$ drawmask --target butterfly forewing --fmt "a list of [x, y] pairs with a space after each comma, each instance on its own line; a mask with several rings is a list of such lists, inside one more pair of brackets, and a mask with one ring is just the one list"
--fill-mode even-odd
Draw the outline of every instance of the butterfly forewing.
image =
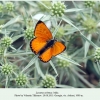
[[36, 54], [38, 54], [42, 48], [46, 45], [47, 41], [46, 43], [45, 39], [39, 38], [34, 38], [30, 43], [31, 50]]
[[38, 23], [36, 25], [34, 33], [35, 37], [40, 38], [38, 37], [45, 39], [45, 41], [48, 41], [52, 39], [52, 37], [53, 39], [52, 34], [48, 28], [42, 21], [38, 21]]
[[50, 31], [47, 27], [42, 21], [38, 21], [36, 25], [34, 33], [35, 37], [35, 38], [31, 40], [30, 45], [32, 51], [36, 54], [38, 54], [43, 48], [47, 43], [47, 41], [51, 40], [52, 39], [52, 35]]

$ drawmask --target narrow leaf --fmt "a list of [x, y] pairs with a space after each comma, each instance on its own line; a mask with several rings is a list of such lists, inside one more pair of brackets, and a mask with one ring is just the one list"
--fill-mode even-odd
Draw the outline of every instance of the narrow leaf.
[[4, 26], [5, 27], [6, 27], [17, 22], [20, 18], [20, 16], [18, 16], [14, 18], [7, 22]]
[[59, 55], [56, 56], [56, 57], [63, 60], [67, 61], [76, 65], [80, 66], [82, 66], [70, 58], [65, 56], [61, 54]]
[[[90, 43], [86, 41], [85, 44], [84, 51], [85, 49], [84, 56], [85, 57], [86, 57], [89, 50]], [[89, 34], [87, 37], [87, 39], [91, 41], [91, 36], [93, 35]]]
[[56, 74], [57, 77], [58, 75], [58, 74], [54, 64], [53, 65], [52, 61], [49, 61]]
[[36, 56], [34, 56], [31, 60], [22, 71], [23, 72], [27, 70], [30, 66], [34, 64], [38, 56], [37, 54]]
[[35, 66], [39, 75], [43, 78], [44, 78], [44, 75], [40, 68], [38, 60], [35, 62]]
[[77, 12], [82, 10], [84, 9], [72, 8], [70, 9], [68, 9], [64, 12]]

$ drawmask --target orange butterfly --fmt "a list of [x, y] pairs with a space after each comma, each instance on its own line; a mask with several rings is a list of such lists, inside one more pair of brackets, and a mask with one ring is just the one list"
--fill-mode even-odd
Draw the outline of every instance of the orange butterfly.
[[39, 54], [39, 56], [40, 60], [44, 62], [48, 62], [52, 57], [57, 55], [64, 51], [66, 48], [64, 44], [54, 39], [53, 38], [52, 34], [45, 24], [41, 21], [39, 20], [36, 25], [34, 33], [35, 37], [35, 38], [31, 40], [30, 45], [32, 52], [36, 53], [34, 54]]

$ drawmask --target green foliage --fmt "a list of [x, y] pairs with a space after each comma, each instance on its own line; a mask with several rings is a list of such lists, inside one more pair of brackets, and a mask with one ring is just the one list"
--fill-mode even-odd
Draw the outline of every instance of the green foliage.
[[[100, 87], [99, 80], [100, 82], [100, 25], [100, 2], [98, 1], [82, 1], [80, 2], [76, 1], [72, 1], [70, 2], [71, 6], [69, 6], [69, 1], [63, 1], [59, 2], [53, 1], [15, 1], [9, 2], [5, 1], [1, 1], [0, 4], [0, 87], [11, 88], [18, 88], [16, 87], [23, 88], [42, 88], [74, 88], [72, 87], [79, 88], [87, 88]], [[38, 57], [38, 55], [35, 55], [31, 50], [30, 46], [30, 42], [34, 37], [35, 39], [34, 32], [35, 26], [38, 21], [39, 20], [43, 21], [51, 32], [54, 38], [64, 43], [66, 47], [66, 50], [62, 53], [53, 58], [47, 63], [43, 63]], [[95, 77], [91, 78], [92, 74]], [[97, 84], [93, 83], [95, 80]]]

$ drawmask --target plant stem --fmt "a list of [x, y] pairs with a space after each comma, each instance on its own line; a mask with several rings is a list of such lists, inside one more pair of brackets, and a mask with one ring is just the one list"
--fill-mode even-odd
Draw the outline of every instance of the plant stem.
[[6, 76], [5, 88], [8, 88], [7, 83], [8, 85], [8, 76]]

